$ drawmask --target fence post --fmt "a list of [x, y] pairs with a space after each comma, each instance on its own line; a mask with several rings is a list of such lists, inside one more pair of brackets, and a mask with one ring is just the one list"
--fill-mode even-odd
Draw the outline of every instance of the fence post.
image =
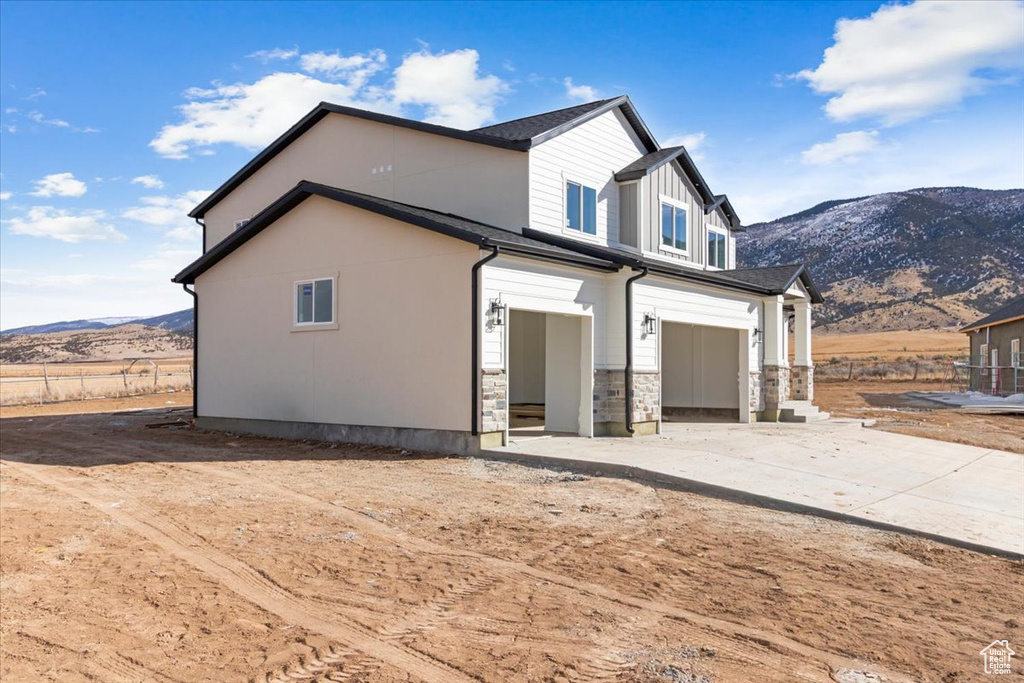
[[46, 362], [43, 363], [44, 378], [44, 382], [47, 394], [50, 394], [50, 389], [48, 377], [48, 373], [47, 366]]
[[84, 399], [85, 394], [84, 373], [83, 371], [80, 367], [80, 385], [83, 397]]
[[849, 366], [849, 371], [847, 381], [851, 381], [852, 380], [853, 372], [853, 367], [854, 365], [852, 361]]
[[158, 365], [154, 365], [155, 370], [154, 373], [154, 388], [156, 388], [158, 384], [159, 371], [159, 367]]
[[126, 390], [127, 388], [127, 374], [125, 369], [124, 368], [122, 369], [123, 383]]
[[913, 377], [913, 381], [916, 381], [918, 377], [919, 366], [919, 362], [915, 360], [915, 364]]
[[190, 376], [189, 386], [190, 390], [193, 390], [194, 383], [193, 376], [193, 368], [192, 364], [189, 364], [189, 378]]

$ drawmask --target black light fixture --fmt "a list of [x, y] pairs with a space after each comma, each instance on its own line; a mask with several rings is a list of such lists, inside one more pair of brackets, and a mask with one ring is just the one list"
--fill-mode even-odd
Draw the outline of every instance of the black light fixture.
[[494, 326], [504, 326], [504, 315], [505, 309], [501, 302], [499, 298], [490, 300], [490, 303], [488, 313]]
[[648, 313], [645, 313], [642, 323], [642, 330], [644, 335], [654, 335], [656, 330], [656, 318]]
[[755, 343], [763, 343], [763, 335], [764, 333], [762, 329], [755, 327], [753, 331], [755, 338]]

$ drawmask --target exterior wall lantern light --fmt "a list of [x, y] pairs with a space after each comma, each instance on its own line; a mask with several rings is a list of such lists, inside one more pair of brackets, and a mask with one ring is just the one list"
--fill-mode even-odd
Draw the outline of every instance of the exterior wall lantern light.
[[505, 323], [504, 317], [505, 309], [499, 298], [490, 300], [490, 303], [488, 313], [494, 326], [503, 326]]
[[656, 318], [648, 313], [645, 313], [642, 323], [642, 330], [644, 335], [654, 335], [656, 331]]
[[764, 333], [763, 329], [755, 327], [753, 332], [755, 339], [755, 343], [759, 344], [763, 343], [764, 337]]

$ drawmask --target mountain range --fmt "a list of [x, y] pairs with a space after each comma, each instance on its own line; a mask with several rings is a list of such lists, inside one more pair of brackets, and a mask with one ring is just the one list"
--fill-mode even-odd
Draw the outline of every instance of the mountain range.
[[193, 323], [192, 308], [182, 310], [158, 316], [141, 318], [135, 317], [114, 317], [66, 321], [7, 329], [0, 332], [0, 334], [9, 335], [41, 334], [70, 331], [101, 330], [128, 324], [149, 326], [169, 331], [185, 333], [191, 333]]
[[826, 331], [851, 332], [937, 328], [964, 324], [987, 314], [1010, 299], [1024, 293], [1024, 189], [988, 190], [964, 187], [924, 188], [825, 202], [804, 211], [772, 221], [750, 225], [740, 237], [737, 249], [741, 267], [766, 266], [797, 262], [810, 263], [812, 276], [824, 295], [826, 302], [815, 310], [815, 322]]

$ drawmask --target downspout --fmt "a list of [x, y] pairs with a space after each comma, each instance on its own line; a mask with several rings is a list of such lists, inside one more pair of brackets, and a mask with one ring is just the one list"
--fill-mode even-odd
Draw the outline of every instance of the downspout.
[[[471, 332], [472, 348], [471, 352], [472, 374], [472, 405], [471, 434], [475, 436], [479, 435], [478, 421], [479, 417], [480, 385], [479, 348], [480, 337], [479, 272], [482, 267], [499, 255], [499, 246], [491, 246], [492, 252], [487, 256], [476, 262], [472, 267], [471, 297], [472, 301]], [[485, 244], [481, 246], [489, 246]]]
[[207, 250], [206, 233], [206, 226], [204, 221], [197, 217], [193, 221], [202, 228], [202, 251], [204, 254]]
[[198, 417], [198, 387], [199, 383], [198, 360], [199, 336], [199, 304], [197, 292], [193, 289], [189, 289], [187, 283], [182, 283], [183, 288], [193, 299], [193, 366], [192, 381], [193, 403], [193, 421]]
[[625, 294], [626, 326], [625, 332], [626, 336], [626, 361], [624, 373], [625, 396], [625, 423], [626, 431], [630, 434], [634, 433], [632, 410], [633, 406], [633, 308], [632, 286], [634, 282], [648, 275], [648, 267], [643, 267], [640, 273], [629, 278], [626, 282]]

